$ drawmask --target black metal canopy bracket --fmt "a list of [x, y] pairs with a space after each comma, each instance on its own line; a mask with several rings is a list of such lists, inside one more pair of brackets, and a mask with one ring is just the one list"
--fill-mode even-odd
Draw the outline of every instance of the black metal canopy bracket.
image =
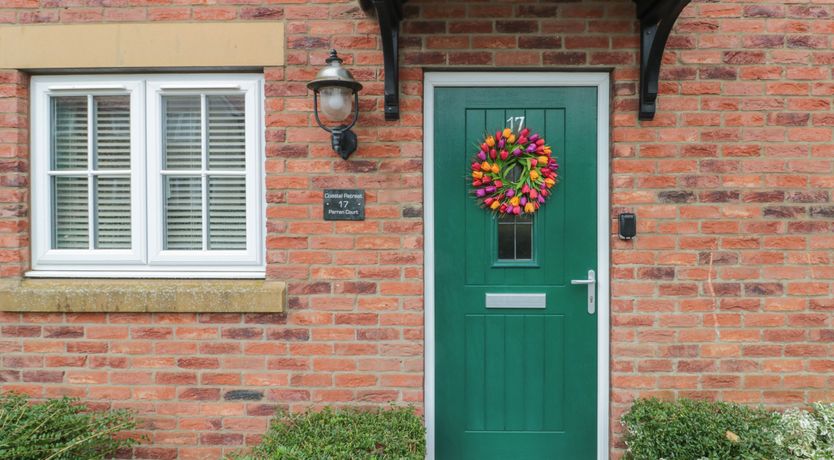
[[399, 93], [399, 66], [398, 59], [399, 25], [403, 17], [402, 5], [408, 0], [360, 0], [360, 6], [368, 13], [375, 12], [379, 23], [383, 51], [385, 79], [384, 86], [384, 107], [385, 119], [389, 121], [398, 120], [400, 112]]
[[656, 110], [656, 103], [659, 87], [659, 73], [666, 44], [675, 22], [684, 8], [689, 4], [691, 0], [634, 0], [637, 5], [637, 16], [640, 22], [641, 34], [640, 102], [639, 115], [640, 120], [653, 120]]

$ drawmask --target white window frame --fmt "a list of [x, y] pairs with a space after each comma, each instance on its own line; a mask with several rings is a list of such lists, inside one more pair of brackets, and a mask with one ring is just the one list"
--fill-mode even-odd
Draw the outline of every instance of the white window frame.
[[[38, 277], [264, 278], [265, 274], [264, 214], [265, 210], [263, 167], [264, 160], [263, 131], [263, 77], [256, 74], [174, 74], [168, 75], [140, 75], [34, 76], [31, 81], [32, 239], [32, 270], [25, 275]], [[246, 167], [242, 175], [246, 177], [246, 250], [185, 250], [169, 251], [163, 250], [162, 112], [161, 97], [169, 94], [244, 94], [246, 107]], [[50, 178], [51, 120], [50, 98], [54, 96], [81, 95], [120, 95], [130, 95], [131, 113], [131, 208], [132, 242], [130, 250], [78, 249], [52, 249], [52, 199]], [[88, 131], [95, 128], [88, 122]]]

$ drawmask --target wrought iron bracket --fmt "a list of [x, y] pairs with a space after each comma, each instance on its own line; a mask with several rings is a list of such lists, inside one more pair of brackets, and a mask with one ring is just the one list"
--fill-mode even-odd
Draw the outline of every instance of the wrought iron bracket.
[[653, 120], [656, 110], [656, 101], [658, 94], [660, 69], [664, 52], [669, 36], [676, 21], [683, 9], [689, 4], [691, 0], [634, 0], [637, 4], [637, 16], [640, 22], [641, 36], [641, 56], [639, 102], [639, 119], [644, 120]]
[[375, 13], [379, 23], [383, 52], [385, 77], [384, 86], [384, 107], [385, 119], [389, 121], [398, 120], [400, 112], [399, 89], [399, 55], [398, 51], [399, 39], [399, 25], [403, 17], [402, 5], [408, 0], [360, 0], [360, 6], [368, 13]]

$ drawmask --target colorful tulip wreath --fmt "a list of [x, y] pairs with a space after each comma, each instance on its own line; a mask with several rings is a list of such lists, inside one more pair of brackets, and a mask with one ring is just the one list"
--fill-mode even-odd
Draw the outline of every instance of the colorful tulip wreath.
[[497, 213], [519, 215], [523, 213], [533, 214], [545, 203], [546, 199], [551, 193], [551, 188], [557, 183], [559, 165], [553, 157], [551, 148], [545, 144], [545, 140], [538, 133], [530, 135], [530, 130], [525, 128], [516, 134], [510, 127], [491, 135], [486, 136], [471, 164], [471, 172], [473, 191], [478, 203]]

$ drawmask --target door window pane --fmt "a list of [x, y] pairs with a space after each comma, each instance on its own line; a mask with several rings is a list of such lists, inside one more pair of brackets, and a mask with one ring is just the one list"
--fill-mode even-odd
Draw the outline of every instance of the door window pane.
[[522, 260], [531, 260], [533, 252], [533, 238], [532, 234], [533, 226], [532, 216], [526, 215], [500, 215], [497, 220], [498, 229], [497, 233], [498, 259], [507, 261]]

